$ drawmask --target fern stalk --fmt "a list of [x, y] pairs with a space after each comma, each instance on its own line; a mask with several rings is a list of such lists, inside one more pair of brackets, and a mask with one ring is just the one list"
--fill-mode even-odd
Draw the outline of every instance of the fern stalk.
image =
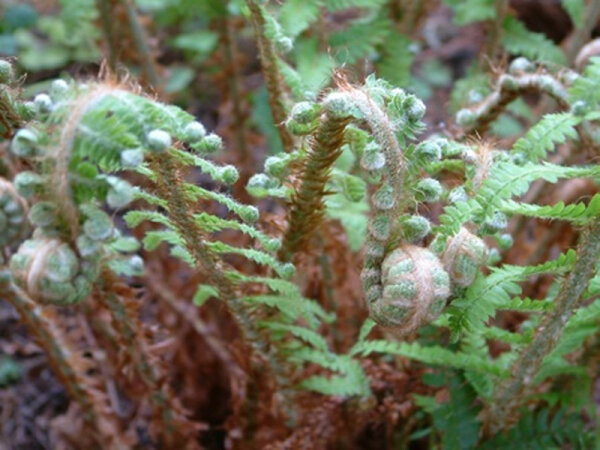
[[524, 73], [515, 75], [505, 74], [501, 76], [497, 83], [496, 90], [475, 107], [468, 110], [472, 115], [469, 119], [469, 123], [464, 124], [464, 131], [466, 135], [477, 133], [481, 134], [485, 132], [493, 121], [500, 116], [511, 102], [515, 100], [521, 95], [528, 92], [538, 92], [545, 93], [554, 99], [562, 109], [567, 110], [569, 109], [567, 92], [563, 85], [550, 74], [541, 74], [537, 73], [531, 74]]
[[329, 178], [330, 169], [340, 155], [344, 137], [344, 130], [351, 118], [341, 118], [331, 114], [325, 113], [311, 145], [311, 149], [302, 169], [302, 179], [300, 187], [293, 196], [288, 221], [289, 225], [279, 252], [279, 258], [284, 261], [289, 261], [295, 253], [304, 248], [323, 217], [325, 208], [324, 199], [325, 193], [325, 186]]
[[262, 70], [268, 94], [270, 107], [284, 150], [288, 152], [292, 150], [294, 140], [284, 124], [287, 117], [286, 109], [284, 103], [285, 94], [281, 74], [278, 67], [277, 57], [273, 43], [267, 36], [265, 30], [265, 21], [262, 8], [255, 0], [245, 0], [250, 12], [250, 17], [255, 32]]
[[216, 257], [203, 243], [207, 240], [202, 229], [193, 218], [191, 212], [195, 210], [182, 189], [182, 182], [173, 157], [168, 153], [159, 158], [155, 157], [151, 158], [151, 167], [159, 176], [157, 180], [157, 189], [161, 198], [167, 200], [169, 214], [179, 233], [183, 237], [187, 248], [194, 258], [202, 273], [206, 274], [207, 278], [217, 286], [220, 296], [226, 303], [235, 317], [237, 323], [245, 338], [256, 343], [260, 342], [255, 328], [250, 318], [246, 312], [231, 283], [225, 277]]
[[493, 434], [506, 429], [518, 418], [518, 410], [523, 398], [545, 358], [557, 344], [568, 321], [577, 308], [579, 301], [593, 274], [600, 249], [600, 222], [597, 222], [582, 232], [577, 248], [578, 258], [572, 271], [565, 280], [554, 303], [555, 307], [550, 313], [543, 318], [530, 345], [524, 349], [512, 367], [512, 377], [500, 384], [488, 406], [486, 429], [488, 433]]
[[[153, 157], [150, 161], [151, 168], [159, 175], [157, 181], [157, 189], [160, 197], [167, 201], [169, 215], [179, 233], [183, 237], [187, 249], [193, 257], [200, 270], [212, 284], [216, 286], [220, 297], [228, 308], [235, 320], [242, 335], [243, 341], [251, 344], [253, 350], [260, 359], [268, 364], [270, 370], [279, 386], [286, 385], [286, 377], [277, 357], [270, 352], [266, 344], [257, 331], [256, 326], [236, 292], [234, 285], [225, 277], [225, 271], [213, 253], [208, 249], [204, 243], [207, 239], [203, 231], [193, 217], [194, 206], [186, 196], [182, 189], [182, 182], [174, 158], [168, 153], [159, 158]], [[283, 398], [283, 407], [290, 410], [289, 399]], [[255, 371], [264, 374], [264, 368], [256, 366]]]

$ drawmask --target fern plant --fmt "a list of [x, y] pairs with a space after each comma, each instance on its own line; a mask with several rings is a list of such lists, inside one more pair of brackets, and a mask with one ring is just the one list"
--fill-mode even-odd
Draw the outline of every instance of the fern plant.
[[[519, 56], [490, 83], [483, 64], [474, 73], [483, 86], [467, 95], [459, 85], [453, 92], [459, 106], [454, 123], [437, 134], [428, 129], [425, 103], [411, 91], [417, 86], [411, 73], [414, 27], [406, 23], [418, 10], [397, 2], [350, 0], [286, 1], [280, 4], [250, 0], [201, 3], [206, 16], [230, 27], [220, 34], [235, 74], [228, 85], [235, 125], [244, 123], [232, 23], [254, 35], [275, 130], [283, 150], [265, 157], [264, 172], [250, 176], [245, 188], [256, 204], [238, 200], [234, 187], [252, 171], [248, 158], [225, 164], [225, 140], [194, 115], [110, 74], [86, 81], [63, 77], [26, 102], [9, 62], [0, 62], [0, 133], [7, 142], [0, 174], [0, 295], [15, 307], [79, 409], [91, 446], [126, 449], [143, 443], [135, 424], [144, 422], [153, 445], [166, 448], [199, 448], [210, 431], [225, 429], [229, 446], [241, 448], [351, 446], [364, 440], [370, 423], [385, 427], [385, 447], [396, 439], [441, 448], [505, 448], [518, 442], [528, 448], [563, 446], [586, 449], [593, 445], [594, 406], [589, 397], [596, 374], [599, 307], [600, 196], [596, 193], [600, 170], [593, 157], [597, 147], [599, 58], [587, 58], [582, 70], [562, 66], [573, 58], [541, 35], [527, 30], [503, 1], [448, 2], [459, 25], [483, 21], [489, 31], [488, 56], [497, 64], [505, 51]], [[149, 314], [163, 315], [165, 306], [189, 324], [214, 357], [227, 386], [226, 417], [217, 425], [205, 423], [185, 386], [211, 385], [190, 359], [207, 357], [202, 351], [169, 358], [169, 316], [149, 327]], [[124, 13], [147, 82], [160, 91], [161, 85], [147, 33], [131, 2], [97, 2], [107, 40], [116, 29], [106, 20], [113, 8]], [[514, 142], [494, 140], [494, 124], [510, 109], [523, 111], [534, 96], [541, 96], [540, 117]], [[515, 244], [534, 224], [547, 226], [526, 259], [510, 258]], [[356, 84], [334, 66], [359, 64], [373, 74]], [[583, 2], [563, 2], [578, 30], [586, 28]], [[586, 186], [592, 195], [548, 196], [570, 183]], [[577, 238], [545, 251], [565, 225]], [[250, 129], [241, 129], [234, 142], [252, 146]], [[159, 264], [175, 266], [171, 279], [161, 278]], [[322, 20], [340, 16], [337, 29], [329, 30]], [[126, 400], [129, 412], [117, 409], [119, 396]], [[113, 39], [111, 66], [118, 67]], [[63, 20], [91, 19], [74, 13]], [[542, 280], [535, 291], [528, 286], [533, 279]], [[112, 375], [115, 385], [96, 381]], [[172, 377], [175, 361], [184, 367]], [[109, 356], [102, 365], [97, 349]], [[145, 6], [170, 11], [176, 6]]]

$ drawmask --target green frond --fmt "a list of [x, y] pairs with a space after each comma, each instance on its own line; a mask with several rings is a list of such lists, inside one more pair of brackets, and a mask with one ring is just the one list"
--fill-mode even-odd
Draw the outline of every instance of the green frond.
[[371, 21], [360, 20], [355, 22], [346, 28], [332, 33], [330, 37], [330, 43], [338, 60], [343, 61], [347, 64], [351, 64], [375, 51], [375, 47], [385, 42], [389, 35], [391, 30], [391, 22], [386, 18], [378, 18]]
[[300, 319], [305, 320], [310, 327], [314, 329], [318, 327], [323, 321], [328, 322], [332, 321], [332, 316], [321, 308], [319, 304], [314, 301], [299, 296], [290, 297], [286, 295], [266, 294], [261, 295], [247, 296], [242, 298], [243, 301], [251, 305], [262, 305], [277, 309], [282, 316], [282, 320], [287, 323], [292, 323]]
[[597, 218], [600, 214], [600, 195], [596, 194], [590, 201], [588, 205], [584, 203], [578, 203], [566, 205], [561, 201], [554, 205], [542, 206], [517, 202], [510, 200], [506, 200], [500, 203], [499, 209], [508, 214], [516, 214], [543, 219], [556, 220], [565, 220], [579, 225], [583, 225]]
[[258, 210], [253, 206], [245, 205], [238, 202], [226, 194], [209, 190], [192, 184], [186, 183], [184, 186], [187, 195], [189, 195], [192, 200], [202, 199], [215, 201], [225, 206], [230, 211], [238, 215], [243, 220], [247, 222], [255, 222], [258, 218]]
[[489, 276], [485, 277], [480, 274], [472, 285], [468, 287], [463, 296], [454, 300], [445, 312], [449, 315], [449, 327], [456, 336], [466, 332], [475, 334], [483, 331], [485, 324], [489, 318], [493, 317], [500, 306], [510, 303], [512, 296], [521, 294], [521, 288], [518, 283], [522, 282], [535, 275], [544, 274], [559, 274], [567, 272], [573, 267], [576, 259], [576, 252], [572, 249], [552, 261], [535, 266], [522, 266], [504, 265], [499, 268], [491, 268]]
[[552, 415], [548, 409], [535, 412], [529, 412], [520, 420], [518, 424], [506, 433], [499, 433], [480, 447], [485, 450], [513, 450], [517, 442], [519, 448], [531, 450], [546, 450], [552, 448], [571, 448], [579, 450], [585, 450], [593, 447], [593, 438], [590, 433], [583, 430], [581, 418], [576, 414], [569, 413], [563, 409]]
[[156, 211], [140, 210], [133, 210], [128, 212], [124, 215], [124, 219], [129, 227], [133, 228], [139, 226], [142, 222], [147, 221], [155, 223], [161, 224], [171, 229], [174, 229], [174, 226], [168, 218], [162, 213]]
[[[140, 188], [138, 188], [134, 194], [134, 198], [145, 201], [146, 203], [163, 208], [167, 208], [169, 203], [165, 200]], [[135, 226], [134, 224], [130, 226]]]
[[584, 367], [579, 367], [568, 361], [564, 357], [576, 350], [582, 348], [583, 344], [587, 338], [597, 333], [600, 322], [600, 300], [597, 300], [586, 306], [579, 308], [573, 316], [569, 319], [559, 342], [545, 359], [541, 368], [536, 377], [535, 382], [538, 383], [550, 376], [562, 374], [572, 374], [587, 375], [588, 369]]
[[444, 0], [444, 3], [448, 4], [452, 9], [454, 13], [454, 22], [458, 25], [465, 25], [474, 22], [494, 19], [496, 13], [494, 0]]
[[557, 144], [563, 143], [568, 139], [577, 139], [577, 134], [575, 127], [583, 120], [566, 111], [565, 113], [547, 114], [536, 124], [531, 127], [527, 133], [516, 141], [513, 147], [513, 152], [521, 152], [529, 161], [536, 162], [546, 158], [548, 152], [552, 151]]
[[[187, 165], [193, 165], [199, 168], [204, 173], [209, 175], [215, 181], [225, 184], [233, 184], [224, 178], [223, 173], [223, 168], [228, 166], [220, 166], [195, 154], [177, 149], [172, 149], [171, 154], [179, 161]], [[237, 181], [237, 177], [235, 177], [235, 181]]]
[[273, 321], [262, 321], [258, 324], [264, 328], [274, 331], [288, 332], [297, 338], [312, 346], [317, 350], [325, 352], [329, 352], [329, 347], [324, 337], [317, 332], [305, 327]]
[[477, 416], [480, 408], [476, 403], [476, 394], [469, 384], [456, 374], [446, 375], [446, 383], [449, 389], [449, 400], [440, 404], [433, 398], [413, 394], [416, 404], [432, 415], [434, 429], [438, 434], [441, 441], [440, 448], [456, 450], [475, 448], [478, 441], [481, 424]]
[[279, 12], [279, 22], [287, 35], [293, 38], [304, 31], [317, 20], [320, 14], [320, 9], [323, 4], [323, 0], [286, 0]]
[[534, 313], [545, 312], [549, 311], [553, 309], [553, 303], [550, 301], [540, 300], [536, 300], [528, 298], [520, 298], [516, 297], [507, 301], [499, 302], [497, 306], [497, 310], [509, 310], [514, 311]]
[[237, 247], [218, 241], [211, 242], [205, 242], [205, 245], [212, 251], [218, 254], [235, 254], [243, 256], [248, 259], [262, 265], [270, 267], [277, 272], [280, 277], [287, 278], [293, 274], [293, 266], [288, 263], [281, 263], [276, 258], [271, 255], [258, 250], [245, 248]]
[[411, 343], [403, 342], [395, 342], [383, 340], [359, 341], [351, 350], [349, 354], [367, 356], [372, 353], [381, 353], [401, 356], [419, 361], [423, 363], [438, 366], [445, 366], [460, 369], [468, 369], [474, 371], [487, 373], [498, 376], [506, 376], [506, 371], [497, 365], [487, 359], [472, 355], [453, 351], [437, 346], [424, 346], [416, 342]]
[[360, 362], [347, 355], [338, 355], [333, 353], [310, 349], [305, 347], [295, 351], [293, 357], [303, 362], [309, 362], [338, 373], [341, 375], [327, 376], [317, 375], [304, 379], [299, 385], [300, 388], [321, 393], [325, 395], [348, 396], [366, 396], [370, 395], [369, 381], [360, 364]]
[[327, 9], [334, 12], [350, 8], [371, 8], [375, 9], [379, 8], [385, 4], [388, 0], [324, 0], [325, 5]]
[[596, 110], [600, 102], [600, 57], [595, 56], [590, 58], [586, 66], [582, 75], [577, 78], [569, 88], [569, 100], [571, 104], [575, 104], [575, 102], [580, 101], [584, 103], [591, 110]]
[[533, 335], [532, 330], [525, 333], [520, 333], [512, 332], [495, 326], [491, 326], [487, 327], [483, 330], [483, 336], [487, 339], [491, 339], [510, 344], [519, 345], [524, 345], [530, 343]]
[[565, 63], [565, 56], [561, 49], [543, 34], [529, 31], [523, 24], [513, 17], [507, 17], [503, 24], [502, 44], [507, 51], [512, 54], [524, 56], [533, 60], [539, 60], [563, 64]]
[[531, 183], [539, 178], [554, 184], [559, 178], [597, 177], [600, 173], [599, 166], [579, 167], [566, 167], [548, 163], [538, 164], [529, 163], [518, 165], [508, 162], [499, 162], [493, 166], [489, 176], [483, 184], [473, 199], [456, 203], [445, 208], [445, 212], [440, 218], [440, 224], [439, 231], [445, 235], [455, 234], [463, 223], [473, 220], [477, 223], [482, 223], [485, 218], [489, 217], [498, 209], [502, 202], [512, 197], [522, 195], [528, 190]]
[[200, 284], [192, 300], [195, 306], [201, 307], [209, 298], [214, 297], [219, 298], [219, 293], [218, 288], [210, 285], [204, 284]]
[[397, 86], [407, 86], [411, 78], [411, 70], [414, 58], [414, 54], [411, 50], [411, 40], [403, 34], [394, 31], [386, 38], [385, 45], [381, 46], [380, 56], [376, 63], [377, 71], [378, 76]]
[[145, 249], [149, 251], [155, 250], [159, 245], [163, 243], [167, 243], [173, 246], [184, 247], [184, 242], [182, 238], [176, 231], [166, 230], [156, 230], [146, 232], [146, 233], [142, 241]]
[[263, 246], [266, 250], [271, 252], [275, 251], [279, 248], [280, 242], [276, 239], [269, 236], [261, 232], [252, 226], [233, 220], [226, 220], [210, 214], [203, 212], [193, 216], [196, 222], [202, 229], [208, 233], [211, 233], [227, 229], [240, 231], [245, 234], [256, 239], [263, 244]]

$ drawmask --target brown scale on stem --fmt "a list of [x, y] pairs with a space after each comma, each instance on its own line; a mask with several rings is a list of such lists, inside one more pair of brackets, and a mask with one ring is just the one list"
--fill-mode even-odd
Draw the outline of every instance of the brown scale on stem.
[[284, 261], [289, 261], [300, 248], [304, 247], [323, 218], [325, 209], [324, 198], [326, 194], [325, 187], [329, 177], [329, 171], [341, 153], [341, 149], [344, 138], [344, 129], [351, 119], [332, 116], [326, 113], [310, 145], [311, 150], [302, 167], [302, 180], [299, 188], [294, 195], [288, 221], [289, 227], [285, 235], [282, 246], [279, 252], [279, 258]]

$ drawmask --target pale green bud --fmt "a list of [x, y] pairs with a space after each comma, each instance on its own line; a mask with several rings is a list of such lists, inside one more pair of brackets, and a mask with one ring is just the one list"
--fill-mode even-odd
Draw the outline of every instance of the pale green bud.
[[373, 196], [372, 200], [375, 207], [380, 210], [389, 210], [393, 208], [396, 204], [395, 193], [393, 188], [389, 183], [384, 183], [376, 192]]
[[511, 248], [514, 244], [514, 240], [511, 234], [506, 233], [496, 236], [496, 240], [498, 244], [499, 247], [503, 250], [507, 250]]
[[184, 129], [184, 138], [187, 142], [194, 143], [199, 141], [205, 138], [206, 134], [206, 130], [202, 123], [195, 121], [186, 125]]
[[38, 138], [37, 134], [33, 131], [28, 129], [20, 129], [15, 135], [12, 141], [11, 147], [11, 151], [16, 155], [22, 157], [29, 157], [37, 155], [39, 152], [37, 145], [38, 143]]
[[18, 193], [24, 197], [29, 198], [41, 192], [46, 182], [45, 178], [34, 172], [30, 171], [24, 171], [17, 174], [14, 179], [13, 184]]
[[479, 272], [480, 267], [486, 263], [488, 256], [488, 249], [484, 241], [470, 232], [465, 228], [461, 228], [459, 232], [448, 240], [447, 247], [442, 256], [444, 268], [448, 272], [453, 283], [460, 287], [467, 287], [472, 284]]
[[90, 238], [86, 235], [80, 235], [76, 240], [77, 249], [82, 258], [88, 258], [100, 254], [103, 245], [99, 242]]
[[415, 191], [415, 195], [417, 200], [425, 202], [435, 202], [439, 200], [443, 192], [443, 188], [439, 181], [431, 178], [426, 178], [419, 181], [416, 186]]
[[278, 51], [283, 52], [281, 53], [286, 53], [290, 52], [293, 48], [293, 40], [290, 38], [286, 36], [282, 36], [277, 39], [276, 39], [275, 43]]
[[4, 60], [0, 60], [0, 83], [5, 84], [12, 82], [14, 75], [12, 66], [8, 61]]
[[224, 166], [219, 169], [219, 176], [224, 183], [228, 185], [234, 184], [239, 178], [239, 173], [235, 167], [231, 165], [227, 165], [229, 166]]
[[574, 115], [579, 116], [583, 116], [588, 112], [590, 108], [587, 102], [583, 101], [584, 100], [581, 100], [574, 102], [571, 107], [571, 110]]
[[508, 224], [508, 220], [506, 215], [501, 212], [497, 211], [493, 213], [492, 217], [488, 218], [485, 222], [483, 228], [483, 232], [490, 234], [495, 233], [502, 230], [506, 228]]
[[456, 121], [459, 125], [464, 127], [469, 126], [474, 124], [477, 118], [475, 113], [469, 109], [464, 108], [458, 111], [456, 115]]
[[374, 171], [381, 170], [385, 166], [386, 160], [385, 156], [382, 152], [378, 151], [378, 147], [374, 146], [368, 146], [365, 150], [362, 157], [360, 162], [361, 166], [364, 170], [370, 171]]
[[291, 263], [286, 263], [277, 271], [280, 276], [285, 279], [290, 279], [288, 278], [294, 277], [293, 276], [295, 272], [295, 266]]
[[415, 151], [415, 155], [420, 158], [428, 162], [432, 162], [441, 160], [442, 154], [442, 150], [440, 146], [436, 140], [429, 140], [421, 143], [416, 147]]
[[385, 241], [389, 238], [391, 230], [390, 218], [384, 214], [377, 214], [373, 219], [369, 225], [369, 231], [372, 236], [377, 240], [381, 241]]
[[65, 96], [69, 91], [69, 84], [65, 80], [57, 79], [52, 82], [50, 90], [50, 94], [53, 99], [59, 99]]
[[269, 156], [265, 161], [264, 165], [265, 169], [265, 173], [271, 176], [278, 177], [284, 176], [287, 168], [287, 162], [284, 158], [277, 156]]
[[469, 198], [467, 193], [464, 187], [462, 186], [458, 186], [450, 191], [448, 195], [448, 200], [452, 203], [456, 203], [462, 201], [467, 201]]
[[245, 206], [239, 211], [239, 215], [245, 222], [252, 223], [256, 222], [259, 218], [260, 214], [257, 208], [253, 206]]
[[47, 201], [43, 201], [35, 204], [31, 208], [28, 215], [30, 221], [35, 227], [39, 227], [41, 228], [50, 226], [56, 224], [58, 217], [58, 209], [57, 205], [51, 202]]
[[412, 215], [403, 221], [403, 228], [405, 232], [406, 238], [411, 242], [415, 242], [419, 241], [424, 238], [430, 233], [431, 229], [431, 225], [428, 219], [422, 216]]
[[99, 210], [88, 210], [87, 214], [87, 219], [84, 223], [83, 228], [85, 234], [91, 239], [97, 241], [103, 241], [109, 238], [113, 235], [114, 228], [112, 220], [105, 212], [98, 209]]
[[212, 133], [203, 138], [203, 139], [193, 146], [194, 149], [202, 153], [212, 154], [221, 151], [223, 147], [223, 142], [220, 136]]
[[134, 198], [134, 187], [128, 182], [122, 179], [115, 177], [110, 177], [106, 180], [111, 184], [106, 196], [106, 201], [109, 206], [116, 209], [124, 207], [131, 203]]
[[167, 151], [172, 144], [172, 139], [169, 133], [163, 130], [158, 129], [154, 129], [149, 132], [146, 137], [147, 143], [150, 150], [157, 152], [162, 152]]
[[307, 125], [317, 119], [321, 113], [321, 107], [319, 104], [312, 102], [308, 102], [300, 102], [295, 104], [292, 109], [290, 114], [290, 118], [300, 124]]
[[514, 75], [518, 75], [522, 73], [527, 73], [535, 71], [535, 65], [530, 61], [526, 58], [522, 57], [516, 57], [510, 64], [508, 69], [510, 73]]
[[426, 107], [423, 101], [413, 95], [408, 95], [403, 102], [403, 106], [405, 109], [407, 116], [409, 120], [415, 122], [421, 120], [424, 116], [426, 112]]
[[361, 118], [364, 116], [361, 112], [355, 105], [349, 95], [341, 92], [333, 92], [326, 97], [322, 103], [325, 109], [332, 117], [340, 119], [348, 118], [349, 117]]
[[270, 252], [274, 252], [278, 250], [281, 246], [281, 242], [280, 240], [275, 238], [271, 238], [262, 243], [264, 244], [263, 245], [266, 250]]
[[53, 108], [53, 103], [51, 98], [46, 94], [37, 94], [34, 99], [34, 103], [36, 110], [38, 114], [46, 114], [51, 112]]
[[124, 168], [128, 168], [132, 169], [136, 168], [142, 164], [144, 160], [144, 151], [140, 147], [136, 149], [130, 149], [122, 151], [120, 156], [121, 162]]

